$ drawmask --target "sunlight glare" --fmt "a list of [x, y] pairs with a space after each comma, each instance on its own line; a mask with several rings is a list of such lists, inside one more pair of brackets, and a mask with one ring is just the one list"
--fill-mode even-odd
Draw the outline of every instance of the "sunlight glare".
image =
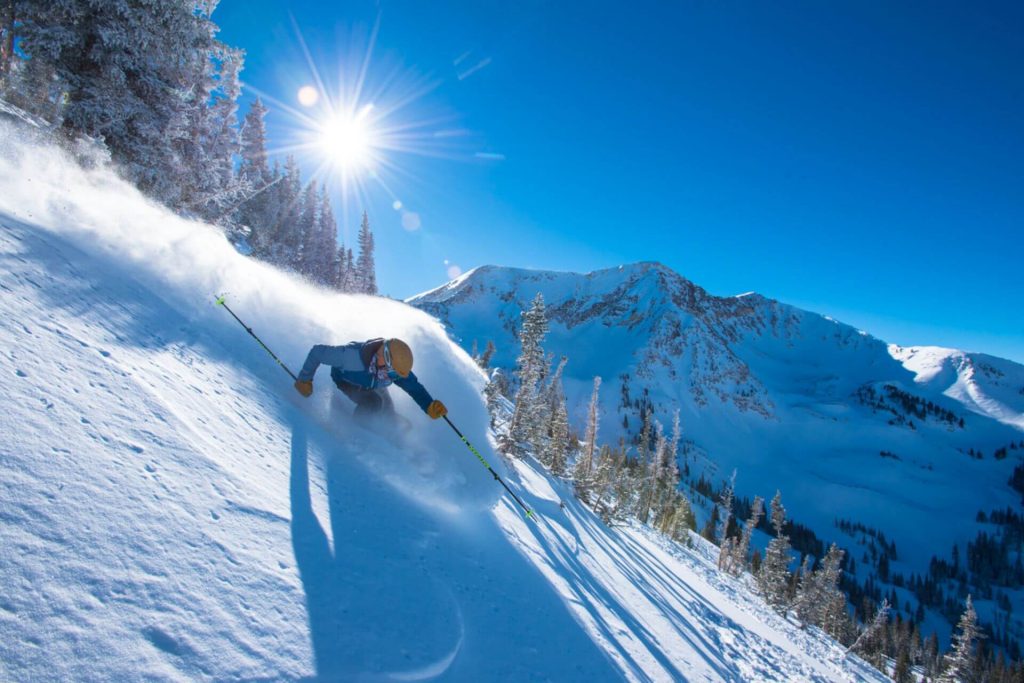
[[373, 130], [364, 114], [368, 112], [369, 108], [364, 108], [360, 115], [356, 116], [343, 114], [332, 119], [323, 125], [320, 136], [324, 151], [332, 162], [344, 170], [350, 171], [371, 166], [373, 159], [375, 143]]

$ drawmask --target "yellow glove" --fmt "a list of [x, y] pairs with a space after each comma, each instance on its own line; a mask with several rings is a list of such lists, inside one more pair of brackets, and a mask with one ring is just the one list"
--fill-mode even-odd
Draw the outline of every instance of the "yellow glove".
[[305, 381], [297, 380], [294, 385], [295, 389], [303, 396], [308, 398], [313, 392], [313, 386], [312, 381]]
[[437, 419], [446, 415], [448, 411], [445, 405], [441, 401], [435, 400], [428, 406], [426, 413], [433, 419]]

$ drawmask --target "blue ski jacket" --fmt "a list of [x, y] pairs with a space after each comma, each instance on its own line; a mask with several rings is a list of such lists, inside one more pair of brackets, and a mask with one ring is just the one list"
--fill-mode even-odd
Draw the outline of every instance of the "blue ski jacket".
[[405, 391], [425, 413], [434, 399], [411, 371], [407, 377], [400, 377], [393, 380], [387, 376], [377, 375], [373, 358], [384, 341], [380, 338], [362, 342], [353, 342], [340, 346], [316, 345], [312, 347], [298, 376], [299, 381], [312, 381], [315, 373], [319, 366], [325, 364], [331, 366], [331, 379], [340, 386], [343, 382], [367, 390], [389, 387], [392, 383]]

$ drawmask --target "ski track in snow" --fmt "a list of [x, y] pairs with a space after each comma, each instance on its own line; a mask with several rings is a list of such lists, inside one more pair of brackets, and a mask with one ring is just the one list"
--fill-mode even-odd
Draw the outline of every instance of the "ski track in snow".
[[497, 455], [487, 458], [540, 514], [539, 523], [526, 522], [456, 437], [400, 399], [399, 408], [415, 425], [408, 436], [390, 440], [355, 426], [321, 370], [313, 400], [298, 398], [288, 380], [234, 322], [211, 306], [211, 291], [228, 287], [285, 360], [298, 364], [309, 345], [343, 326], [355, 338], [398, 332], [415, 341], [427, 387], [440, 392], [473, 443], [489, 446], [478, 371], [427, 316], [397, 304], [321, 293], [237, 256], [208, 229], [170, 216], [103, 171], [81, 172], [49, 152], [22, 148], [3, 124], [0, 134], [0, 387], [0, 577], [0, 680], [453, 680], [822, 681], [885, 680], [815, 632], [802, 632], [764, 608], [740, 582], [718, 576], [707, 554], [679, 548], [637, 527], [607, 529], [558, 482], [525, 462], [506, 469]]

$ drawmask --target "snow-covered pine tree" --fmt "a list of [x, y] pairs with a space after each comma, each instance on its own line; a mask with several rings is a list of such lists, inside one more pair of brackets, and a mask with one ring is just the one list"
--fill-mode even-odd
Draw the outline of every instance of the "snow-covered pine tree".
[[325, 286], [336, 287], [337, 277], [336, 271], [337, 265], [337, 227], [328, 193], [324, 185], [319, 199], [320, 207], [317, 230], [317, 253], [314, 279], [319, 283]]
[[574, 467], [572, 477], [577, 495], [583, 502], [588, 503], [595, 484], [594, 471], [596, 444], [599, 426], [599, 415], [598, 404], [601, 376], [595, 376], [593, 383], [592, 397], [588, 409], [588, 418], [583, 445]]
[[359, 292], [374, 295], [378, 294], [376, 279], [374, 250], [375, 244], [367, 214], [364, 210], [358, 238], [360, 252], [357, 267]]
[[345, 286], [347, 279], [347, 251], [343, 242], [336, 247], [331, 272], [332, 278], [331, 285], [339, 291], [344, 292], [348, 291]]
[[237, 100], [240, 94], [239, 74], [243, 64], [243, 52], [215, 43], [210, 59], [196, 65], [201, 71], [194, 76], [196, 83], [190, 93], [190, 104], [183, 118], [187, 129], [175, 143], [179, 162], [177, 183], [182, 193], [175, 208], [186, 215], [194, 215], [225, 228], [229, 235], [236, 235], [236, 220], [232, 210], [249, 192], [248, 183], [234, 173], [235, 161], [241, 149], [237, 116]]
[[788, 606], [788, 586], [789, 582], [788, 567], [791, 560], [789, 553], [790, 543], [788, 536], [783, 533], [785, 522], [785, 510], [781, 500], [781, 492], [777, 491], [771, 502], [770, 509], [770, 520], [776, 535], [769, 543], [757, 577], [757, 584], [767, 603], [781, 613], [785, 613]]
[[295, 270], [311, 280], [316, 282], [317, 260], [320, 255], [317, 242], [319, 223], [319, 204], [316, 181], [312, 179], [306, 187], [302, 195], [299, 207], [298, 219], [295, 229], [297, 233], [297, 252], [295, 256]]
[[755, 496], [751, 508], [750, 516], [744, 525], [740, 538], [732, 549], [732, 556], [727, 562], [726, 570], [733, 574], [738, 576], [747, 568], [750, 546], [753, 534], [763, 514], [763, 497]]
[[490, 424], [492, 429], [496, 428], [497, 424], [496, 418], [498, 414], [498, 409], [500, 404], [503, 399], [507, 399], [508, 390], [508, 381], [504, 371], [500, 368], [494, 368], [489, 374], [489, 380], [484, 389], [484, 392], [490, 418]]
[[346, 250], [346, 257], [345, 278], [343, 291], [354, 293], [358, 292], [358, 286], [356, 264], [354, 253], [351, 247]]
[[675, 505], [676, 494], [680, 480], [680, 473], [677, 459], [678, 447], [681, 437], [680, 413], [677, 409], [674, 415], [672, 437], [667, 443], [662, 454], [658, 474], [659, 478], [656, 488], [657, 493], [654, 504], [654, 517], [658, 526], [663, 526], [667, 517], [671, 515]]
[[[539, 450], [541, 462], [547, 467], [551, 468], [553, 452], [557, 450], [564, 462], [566, 452], [568, 448], [568, 425], [562, 376], [568, 357], [562, 356], [553, 374], [543, 397], [538, 397], [538, 401], [543, 401], [545, 405], [545, 412], [538, 416], [540, 423], [547, 438]], [[488, 341], [488, 353], [493, 347], [493, 343]]]
[[530, 405], [526, 421], [526, 438], [533, 453], [540, 454], [546, 450], [550, 437], [550, 428], [549, 423], [551, 402], [550, 398], [552, 390], [550, 383], [544, 381], [551, 375], [550, 366], [553, 361], [553, 356], [546, 355], [537, 380], [534, 398]]
[[214, 92], [216, 98], [212, 106], [210, 134], [207, 144], [209, 165], [211, 170], [211, 195], [205, 203], [201, 215], [208, 220], [226, 228], [230, 233], [237, 229], [231, 209], [252, 193], [252, 188], [235, 174], [235, 165], [241, 149], [240, 132], [237, 101], [241, 91], [239, 76], [243, 66], [244, 52], [221, 45], [217, 52], [218, 64], [217, 86]]
[[637, 518], [642, 523], [646, 524], [650, 519], [652, 509], [655, 505], [663, 477], [662, 473], [666, 457], [666, 452], [668, 448], [668, 443], [660, 423], [655, 420], [655, 442], [644, 472], [640, 493], [640, 504]]
[[538, 292], [528, 310], [524, 312], [522, 327], [520, 331], [520, 355], [517, 361], [519, 386], [515, 398], [515, 406], [506, 440], [503, 444], [503, 451], [509, 454], [524, 458], [526, 448], [529, 448], [535, 418], [538, 414], [539, 382], [546, 360], [542, 345], [548, 329], [543, 295]]
[[277, 228], [274, 232], [275, 238], [271, 245], [271, 263], [298, 272], [300, 265], [299, 255], [302, 241], [299, 227], [302, 207], [302, 184], [301, 171], [294, 156], [290, 155], [286, 157], [284, 168], [284, 179], [274, 187], [278, 207]]
[[594, 498], [593, 509], [607, 525], [612, 523], [612, 508], [607, 504], [607, 498], [610, 493], [615, 473], [615, 454], [609, 445], [602, 445], [597, 456], [597, 465], [593, 477], [592, 494]]
[[637, 508], [637, 488], [634, 476], [634, 468], [628, 455], [626, 446], [624, 441], [620, 441], [617, 455], [618, 459], [613, 481], [612, 488], [614, 499], [614, 507], [611, 514], [613, 519], [622, 519], [634, 514]]
[[666, 517], [667, 523], [663, 531], [676, 541], [690, 544], [689, 531], [696, 531], [696, 520], [689, 499], [681, 493], [677, 492], [673, 503], [671, 516]]
[[273, 179], [268, 162], [266, 143], [265, 115], [269, 111], [258, 96], [252, 103], [243, 121], [240, 133], [240, 163], [238, 173], [241, 178], [251, 184], [254, 192], [260, 191]]
[[20, 50], [32, 60], [51, 65], [62, 92], [61, 125], [69, 137], [87, 136], [102, 141], [124, 174], [147, 194], [173, 207], [180, 199], [181, 160], [175, 149], [196, 131], [188, 124], [197, 110], [208, 108], [210, 103], [190, 96], [195, 92], [210, 91], [204, 80], [209, 72], [207, 66], [219, 45], [214, 38], [216, 27], [209, 18], [217, 1], [168, 0], [164, 2], [139, 2], [132, 0], [17, 0], [15, 31]]
[[720, 548], [718, 564], [719, 569], [724, 569], [728, 566], [733, 544], [728, 535], [730, 524], [732, 520], [732, 509], [733, 505], [736, 471], [734, 470], [729, 480], [721, 492], [717, 506], [719, 510], [719, 527], [716, 531], [715, 536]]
[[797, 616], [806, 625], [815, 625], [834, 635], [838, 632], [844, 618], [846, 600], [845, 595], [837, 588], [842, 572], [841, 568], [844, 552], [833, 542], [817, 570], [801, 577], [800, 590], [797, 599]]
[[549, 448], [550, 471], [555, 476], [564, 476], [566, 472], [569, 436], [569, 427], [566, 401], [563, 393], [560, 401], [555, 407], [552, 415], [551, 428], [551, 438]]
[[650, 466], [651, 452], [651, 413], [641, 410], [641, 428], [637, 440], [636, 454], [637, 453], [635, 472], [629, 477], [635, 480], [635, 495], [631, 496], [632, 501], [631, 512], [638, 520], [645, 519], [648, 514], [646, 507], [648, 503], [644, 486], [646, 475]]
[[952, 639], [952, 648], [943, 659], [943, 670], [936, 683], [965, 683], [974, 680], [974, 652], [975, 643], [982, 635], [978, 629], [976, 612], [973, 606], [972, 597], [968, 595], [965, 602], [965, 607]]

